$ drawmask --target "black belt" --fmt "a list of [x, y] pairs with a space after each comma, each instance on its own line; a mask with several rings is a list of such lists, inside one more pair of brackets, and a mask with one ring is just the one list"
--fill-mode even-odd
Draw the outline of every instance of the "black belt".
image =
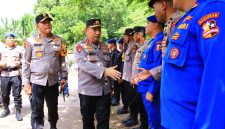
[[12, 71], [19, 70], [19, 68], [17, 67], [10, 67], [8, 68], [2, 68], [2, 71], [6, 71], [11, 72]]

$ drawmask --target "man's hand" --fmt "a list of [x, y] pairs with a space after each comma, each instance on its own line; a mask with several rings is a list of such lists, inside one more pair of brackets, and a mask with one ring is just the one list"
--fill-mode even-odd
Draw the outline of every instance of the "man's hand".
[[151, 73], [147, 70], [143, 68], [137, 68], [137, 70], [140, 70], [140, 73], [133, 77], [132, 76], [131, 83], [133, 84], [137, 84], [139, 82], [143, 80], [145, 80], [151, 76]]
[[1, 60], [0, 65], [0, 67], [5, 68], [7, 68], [7, 66], [6, 62], [2, 62]]
[[24, 85], [24, 90], [27, 95], [31, 95], [32, 91], [31, 93], [31, 87], [30, 83], [28, 83]]
[[118, 66], [113, 66], [115, 67], [105, 68], [104, 74], [109, 77], [114, 78], [112, 79], [117, 80], [121, 78], [121, 73], [118, 71], [114, 69]]
[[64, 79], [63, 78], [60, 82], [61, 89], [64, 90], [64, 89], [66, 85], [66, 80]]
[[153, 97], [155, 96], [150, 93], [148, 91], [146, 94], [146, 99], [151, 102], [153, 102]]

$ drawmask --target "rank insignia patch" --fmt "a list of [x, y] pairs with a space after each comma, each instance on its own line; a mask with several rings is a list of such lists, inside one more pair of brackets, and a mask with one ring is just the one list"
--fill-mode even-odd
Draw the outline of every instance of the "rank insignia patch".
[[212, 20], [208, 21], [202, 25], [203, 33], [202, 35], [204, 39], [205, 37], [206, 39], [211, 38], [215, 36], [219, 33], [219, 28], [216, 24], [216, 21], [215, 20]]
[[177, 31], [172, 37], [173, 40], [177, 40], [180, 36], [180, 35]]
[[178, 57], [179, 53], [179, 49], [175, 47], [173, 48], [172, 48], [170, 52], [170, 56], [172, 59], [176, 59]]

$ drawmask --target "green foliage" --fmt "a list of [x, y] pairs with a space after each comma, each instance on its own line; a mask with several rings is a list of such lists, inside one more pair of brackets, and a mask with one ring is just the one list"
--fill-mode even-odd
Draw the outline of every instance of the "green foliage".
[[[53, 18], [53, 32], [58, 35], [63, 37], [69, 46], [68, 48], [73, 51], [74, 44], [81, 40], [85, 38], [84, 27], [85, 29], [85, 20], [92, 18], [100, 18], [102, 21], [102, 34], [101, 38], [104, 43], [110, 38], [120, 38], [123, 34], [125, 29], [129, 27], [133, 27], [139, 25], [145, 26], [146, 22], [146, 17], [152, 14], [153, 11], [148, 9], [147, 5], [148, 1], [142, 0], [37, 0], [37, 2], [34, 6], [34, 14], [37, 15], [41, 13], [49, 13]], [[20, 20], [13, 20], [10, 24], [7, 19], [1, 19], [2, 25], [0, 28], [0, 35], [7, 31], [11, 31], [17, 34], [20, 40], [24, 41], [28, 37], [32, 34], [37, 33], [37, 31], [34, 22], [34, 16], [29, 14], [25, 14]]]

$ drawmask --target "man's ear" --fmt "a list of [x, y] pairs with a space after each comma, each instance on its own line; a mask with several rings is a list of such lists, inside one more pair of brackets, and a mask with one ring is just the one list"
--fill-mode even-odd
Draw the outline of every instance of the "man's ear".
[[157, 23], [153, 23], [153, 28], [156, 29], [157, 28], [159, 24]]
[[164, 10], [166, 10], [166, 5], [167, 7], [166, 1], [162, 1], [161, 8]]
[[84, 33], [87, 34], [88, 27], [87, 29], [87, 26], [84, 30]]

